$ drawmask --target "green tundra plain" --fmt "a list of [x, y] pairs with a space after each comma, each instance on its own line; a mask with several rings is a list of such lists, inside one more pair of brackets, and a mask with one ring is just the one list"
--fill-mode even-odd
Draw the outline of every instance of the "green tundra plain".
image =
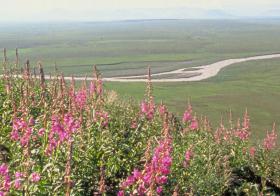
[[[229, 115], [231, 109], [234, 121], [241, 117], [247, 107], [249, 113], [252, 126], [253, 138], [257, 140], [264, 137], [267, 129], [271, 129], [273, 122], [276, 122], [279, 128], [280, 118], [280, 114], [279, 110], [280, 106], [280, 65], [280, 59], [274, 59], [243, 63], [230, 66], [222, 70], [217, 76], [204, 81], [197, 82], [177, 83], [153, 83], [153, 91], [157, 102], [164, 100], [173, 112], [177, 114], [182, 115], [187, 105], [188, 99], [190, 99], [194, 109], [199, 115], [205, 115], [209, 118], [211, 122], [219, 122], [222, 116], [224, 124], [228, 125]], [[121, 95], [125, 95], [126, 98], [132, 97], [141, 100], [145, 91], [145, 83], [105, 83], [106, 87], [116, 91]], [[217, 124], [212, 124], [214, 129], [219, 125]]]
[[[37, 61], [42, 61], [46, 73], [53, 73], [55, 63], [59, 71], [67, 75], [83, 76], [92, 74], [92, 65], [96, 65], [104, 77], [145, 74], [148, 64], [154, 73], [207, 64], [226, 59], [268, 54], [280, 53], [280, 20], [149, 20], [141, 21], [100, 22], [72, 23], [13, 24], [15, 25], [0, 24], [0, 48], [7, 48], [9, 62], [13, 67], [15, 48], [19, 48], [21, 65], [29, 58], [32, 66], [36, 66]], [[247, 107], [251, 118], [253, 137], [257, 140], [265, 135], [267, 129], [272, 127], [273, 122], [280, 123], [280, 59], [266, 60], [248, 62], [234, 65], [225, 68], [216, 76], [201, 82], [159, 83], [153, 84], [155, 97], [157, 102], [164, 100], [173, 112], [182, 115], [189, 97], [198, 115], [207, 115], [212, 122], [218, 122], [222, 115], [225, 122], [227, 122], [229, 111], [232, 110], [234, 120], [241, 116]], [[117, 91], [125, 100], [131, 97], [138, 102], [142, 99], [145, 91], [145, 83], [134, 83], [106, 82], [104, 87]], [[218, 124], [213, 124], [214, 129]]]
[[52, 72], [54, 63], [58, 65], [60, 70], [66, 74], [83, 75], [88, 74], [93, 64], [96, 64], [104, 76], [109, 76], [139, 74], [145, 73], [148, 64], [152, 67], [153, 72], [158, 72], [172, 70], [183, 67], [193, 66], [228, 58], [252, 56], [260, 54], [268, 54], [280, 52], [280, 21], [274, 20], [159, 20], [149, 20], [147, 21], [98, 22], [76, 23], [56, 23], [0, 25], [0, 46], [8, 48], [8, 56], [10, 61], [13, 62], [16, 47], [19, 48], [21, 62], [24, 62], [28, 58], [34, 65], [38, 61], [42, 61], [47, 72]]

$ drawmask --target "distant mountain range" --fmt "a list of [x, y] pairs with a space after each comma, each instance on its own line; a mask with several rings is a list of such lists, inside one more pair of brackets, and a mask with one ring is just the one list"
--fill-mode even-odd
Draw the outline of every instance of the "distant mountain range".
[[271, 18], [276, 19], [280, 18], [280, 9], [275, 9], [262, 12], [258, 13], [250, 13], [250, 10], [246, 10], [242, 12], [234, 11], [226, 11], [222, 9], [204, 9], [196, 8], [182, 7], [180, 8], [158, 8], [140, 9], [142, 8], [134, 9], [126, 9], [98, 11], [93, 12], [91, 11], [75, 12], [75, 13], [62, 9], [53, 10], [46, 13], [38, 13], [38, 17], [36, 14], [32, 16], [33, 19], [37, 18], [41, 20], [51, 21], [55, 21], [59, 20], [64, 21], [72, 20], [83, 21], [101, 21], [124, 20], [135, 20], [158, 19], [231, 19], [254, 18], [261, 18], [266, 19]]
[[106, 19], [107, 17], [114, 16], [117, 18], [122, 19], [132, 19], [130, 18], [139, 19], [168, 19], [172, 18], [181, 19], [190, 19], [188, 18], [197, 19], [228, 19], [237, 18], [237, 16], [235, 16], [222, 10], [215, 9], [211, 10], [198, 9], [190, 8], [163, 8], [159, 9], [153, 8], [155, 9], [139, 9], [123, 10], [105, 11], [107, 12], [97, 13], [98, 17], [99, 16]]

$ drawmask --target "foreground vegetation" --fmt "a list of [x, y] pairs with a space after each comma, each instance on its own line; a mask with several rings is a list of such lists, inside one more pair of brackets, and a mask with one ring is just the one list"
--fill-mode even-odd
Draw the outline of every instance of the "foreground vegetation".
[[1, 117], [0, 130], [0, 195], [74, 195], [91, 195], [95, 194], [114, 195], [181, 195], [185, 194], [196, 195], [238, 195], [242, 194], [253, 195], [265, 194], [280, 195], [280, 156], [276, 148], [277, 132], [274, 125], [258, 145], [251, 145], [248, 140], [253, 134], [250, 130], [251, 125], [249, 116], [246, 110], [241, 120], [235, 121], [231, 118], [228, 129], [222, 122], [217, 129], [212, 128], [207, 118], [196, 114], [190, 103], [186, 104], [186, 108], [180, 119], [171, 113], [164, 104], [155, 104], [152, 92], [152, 85], [149, 77], [146, 87], [146, 94], [140, 104], [120, 100], [114, 91], [105, 91], [99, 74], [95, 71], [96, 79], [89, 84], [85, 83], [77, 90], [74, 80], [68, 85], [62, 76], [55, 76], [53, 81], [46, 83], [41, 64], [39, 70], [39, 80], [31, 74], [29, 65], [27, 64], [20, 78], [6, 70], [4, 75], [0, 82], [0, 113]]

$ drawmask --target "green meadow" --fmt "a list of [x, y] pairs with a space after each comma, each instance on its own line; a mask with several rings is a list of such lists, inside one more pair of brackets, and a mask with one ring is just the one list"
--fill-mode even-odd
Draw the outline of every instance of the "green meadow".
[[[187, 100], [190, 99], [194, 109], [198, 115], [204, 115], [208, 117], [212, 123], [214, 130], [218, 125], [218, 123], [222, 117], [225, 124], [228, 125], [230, 109], [232, 112], [233, 120], [237, 120], [247, 108], [251, 119], [253, 138], [257, 140], [266, 134], [266, 129], [271, 129], [273, 122], [276, 122], [279, 128], [280, 120], [280, 65], [280, 59], [266, 60], [242, 63], [230, 66], [222, 70], [217, 76], [204, 81], [198, 82], [170, 83], [153, 83], [153, 91], [158, 104], [162, 99], [165, 104], [169, 106], [170, 110], [182, 117], [183, 112], [187, 105]], [[131, 97], [136, 98], [138, 102], [142, 99], [145, 92], [145, 83], [105, 83], [105, 87], [116, 91], [123, 97], [127, 98]]]
[[37, 61], [42, 61], [47, 73], [52, 72], [55, 62], [60, 71], [67, 75], [84, 75], [90, 73], [93, 64], [97, 65], [99, 69], [106, 77], [111, 76], [137, 74], [142, 74], [146, 72], [147, 65], [151, 66], [154, 72], [159, 72], [166, 71], [213, 62], [223, 59], [251, 56], [261, 54], [267, 54], [280, 52], [280, 21], [274, 20], [150, 20], [138, 21], [102, 22], [67, 23], [17, 24], [10, 25], [4, 24], [0, 24], [0, 47], [8, 49], [8, 57], [10, 62], [14, 62], [14, 48], [19, 48], [21, 62], [23, 63], [27, 58], [35, 65]]

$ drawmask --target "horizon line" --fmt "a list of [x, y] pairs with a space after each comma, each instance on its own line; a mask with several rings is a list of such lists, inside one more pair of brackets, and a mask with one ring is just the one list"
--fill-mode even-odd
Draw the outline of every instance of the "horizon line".
[[95, 23], [104, 22], [109, 22], [107, 23], [114, 22], [125, 22], [150, 21], [161, 21], [182, 20], [180, 21], [187, 20], [195, 20], [216, 21], [229, 20], [229, 21], [238, 20], [280, 20], [280, 16], [271, 17], [247, 16], [238, 16], [236, 17], [216, 17], [218, 18], [212, 17], [213, 18], [209, 17], [210, 18], [204, 17], [199, 18], [201, 17], [177, 18], [135, 18], [106, 20], [107, 19], [102, 20], [86, 19], [74, 20], [70, 19], [46, 20], [45, 19], [41, 20], [25, 20], [21, 21], [17, 20], [3, 21], [0, 20], [0, 24], [11, 23], [17, 24], [22, 23], [20, 24], [29, 23], [45, 23], [43, 24], [52, 23], [75, 23], [79, 22], [84, 23], [97, 22]]

